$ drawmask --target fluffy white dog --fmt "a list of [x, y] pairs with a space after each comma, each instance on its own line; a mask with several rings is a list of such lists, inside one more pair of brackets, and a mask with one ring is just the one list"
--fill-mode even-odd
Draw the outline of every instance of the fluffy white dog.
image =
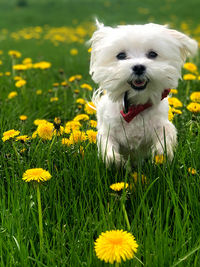
[[94, 100], [97, 107], [98, 135], [97, 140], [99, 152], [107, 164], [114, 162], [118, 165], [126, 162], [129, 156], [133, 162], [137, 162], [139, 158], [143, 158], [151, 153], [161, 155], [165, 153], [170, 160], [173, 158], [173, 151], [177, 141], [177, 134], [176, 129], [172, 123], [168, 120], [168, 111], [169, 109], [167, 97], [171, 88], [176, 88], [181, 77], [181, 67], [185, 61], [187, 56], [193, 55], [197, 50], [197, 42], [184, 34], [161, 25], [156, 24], [134, 25], [119, 26], [115, 28], [107, 27], [97, 22], [97, 29], [94, 33], [91, 39], [91, 45], [92, 49], [91, 53], [90, 72], [94, 81], [99, 84], [99, 88], [95, 93]]

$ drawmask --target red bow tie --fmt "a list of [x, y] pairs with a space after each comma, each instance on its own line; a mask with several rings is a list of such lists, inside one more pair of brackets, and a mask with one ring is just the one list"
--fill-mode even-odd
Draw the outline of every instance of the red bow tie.
[[[120, 112], [123, 117], [125, 121], [129, 123], [130, 121], [140, 113], [147, 109], [148, 108], [152, 106], [152, 103], [148, 102], [144, 104], [140, 104], [135, 106], [136, 105], [131, 105], [129, 108], [127, 113], [123, 113], [125, 112], [122, 110]], [[167, 97], [170, 92], [170, 89], [165, 89], [162, 94], [161, 101], [165, 98]]]

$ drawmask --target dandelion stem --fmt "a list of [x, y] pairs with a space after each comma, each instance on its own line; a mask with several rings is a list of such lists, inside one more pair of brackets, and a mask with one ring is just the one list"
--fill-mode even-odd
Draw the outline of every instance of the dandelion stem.
[[115, 264], [115, 267], [119, 267], [119, 263], [117, 261]]
[[41, 199], [40, 190], [40, 186], [38, 182], [37, 184], [37, 194], [38, 208], [39, 224], [39, 229], [40, 245], [40, 250], [44, 249], [43, 248], [43, 242], [44, 244], [43, 237], [43, 230], [42, 215]]
[[127, 226], [128, 231], [130, 231], [130, 227], [131, 229], [130, 224], [128, 217], [124, 203], [122, 204], [122, 208], [124, 215]]

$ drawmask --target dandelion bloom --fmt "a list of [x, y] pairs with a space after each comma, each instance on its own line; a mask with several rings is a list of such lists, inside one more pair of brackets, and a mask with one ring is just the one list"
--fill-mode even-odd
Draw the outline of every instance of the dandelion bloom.
[[85, 141], [87, 138], [86, 134], [84, 132], [77, 130], [79, 131], [73, 131], [70, 135], [69, 139], [72, 144], [73, 144]]
[[128, 183], [120, 182], [119, 183], [115, 183], [111, 185], [110, 186], [111, 189], [115, 191], [120, 191], [124, 189], [124, 188], [127, 189], [128, 187]]
[[92, 91], [92, 89], [91, 85], [85, 83], [80, 86], [80, 87], [87, 90]]
[[73, 81], [78, 80], [82, 79], [82, 75], [77, 74], [77, 75], [72, 76], [69, 78], [69, 82], [75, 82]]
[[26, 171], [23, 175], [22, 179], [26, 182], [34, 181], [41, 182], [49, 180], [52, 176], [51, 175], [49, 172], [41, 168], [32, 168], [34, 169], [30, 169], [26, 170]]
[[179, 114], [179, 115], [182, 114], [182, 111], [178, 109], [172, 108], [171, 109], [172, 113]]
[[85, 108], [84, 109], [86, 113], [90, 115], [95, 114], [96, 114], [96, 107], [94, 103], [93, 102], [89, 102], [85, 104]]
[[47, 123], [40, 124], [37, 129], [37, 132], [38, 136], [44, 140], [51, 140], [53, 135], [54, 127], [55, 126], [51, 123], [47, 122]]
[[155, 155], [154, 160], [156, 164], [162, 164], [165, 162], [165, 158], [164, 155]]
[[18, 51], [14, 50], [10, 50], [8, 53], [9, 55], [15, 58], [20, 58], [21, 57], [21, 53]]
[[11, 74], [11, 72], [5, 72], [5, 73], [6, 76], [10, 76]]
[[87, 130], [86, 132], [87, 136], [87, 140], [88, 139], [90, 143], [96, 143], [97, 131], [91, 130]]
[[178, 94], [178, 90], [176, 89], [171, 89], [170, 92], [172, 94]]
[[132, 175], [133, 178], [135, 183], [138, 183], [138, 180], [141, 176], [141, 182], [144, 184], [147, 183], [147, 177], [144, 175], [143, 174], [140, 176], [137, 172], [134, 172]]
[[172, 111], [172, 109], [169, 105], [168, 118], [168, 120], [171, 121], [173, 121], [174, 115]]
[[200, 104], [198, 103], [193, 102], [191, 103], [187, 106], [187, 108], [190, 112], [199, 113], [200, 111]]
[[137, 251], [138, 245], [133, 235], [132, 234], [122, 230], [110, 230], [112, 231], [108, 231], [101, 233], [101, 234], [97, 239], [95, 242], [95, 247], [94, 247], [96, 254], [96, 255], [99, 259], [105, 261], [106, 263], [110, 262], [109, 263], [113, 264], [114, 262], [121, 263], [121, 260], [125, 261], [127, 259], [132, 259]]
[[197, 70], [197, 66], [195, 64], [188, 62], [184, 64], [183, 68], [187, 70], [192, 72], [196, 72]]
[[68, 121], [65, 126], [65, 133], [69, 134], [71, 131], [78, 130], [80, 129], [81, 125], [79, 121]]
[[175, 97], [172, 97], [168, 98], [169, 105], [173, 106], [175, 108], [182, 107], [183, 105], [181, 101], [177, 98]]
[[69, 84], [65, 81], [61, 82], [61, 85], [65, 87], [69, 86], [67, 85]]
[[26, 83], [26, 81], [22, 79], [20, 80], [18, 80], [15, 84], [15, 86], [19, 88], [25, 85]]
[[18, 65], [14, 65], [13, 68], [15, 70], [21, 71], [26, 70], [27, 70], [27, 66], [22, 64], [16, 64]]
[[27, 120], [27, 116], [26, 115], [22, 115], [19, 117], [21, 121], [23, 121]]
[[188, 172], [192, 174], [193, 175], [195, 175], [197, 172], [194, 168], [190, 167], [189, 169], [188, 167]]
[[50, 100], [50, 102], [55, 102], [59, 100], [59, 98], [57, 97], [51, 97]]
[[23, 135], [21, 136], [17, 136], [16, 139], [17, 141], [21, 141], [23, 143], [31, 139], [32, 138], [27, 136], [27, 135]]
[[87, 102], [82, 98], [78, 98], [76, 101], [76, 103], [83, 105]]
[[41, 95], [42, 93], [42, 89], [41, 91], [40, 89], [36, 91], [37, 96], [38, 95]]
[[195, 75], [191, 74], [186, 74], [183, 76], [183, 80], [196, 80], [197, 79]]
[[81, 114], [77, 115], [74, 119], [74, 121], [81, 121], [81, 120], [85, 121], [89, 120], [89, 116], [86, 114]]
[[32, 59], [30, 58], [26, 58], [21, 62], [26, 65], [27, 65], [32, 63]]
[[89, 123], [92, 128], [96, 128], [97, 126], [97, 121], [93, 120], [90, 120]]
[[37, 119], [35, 120], [34, 121], [34, 125], [38, 126], [38, 125], [46, 123], [48, 123], [48, 121], [44, 119]]
[[38, 69], [42, 69], [43, 70], [47, 69], [51, 67], [51, 63], [49, 62], [43, 61], [41, 62], [40, 62], [33, 64], [33, 68]]
[[62, 138], [62, 140], [61, 140], [63, 145], [65, 145], [69, 146], [73, 144], [71, 140], [67, 138]]
[[190, 95], [190, 99], [194, 102], [200, 102], [200, 92], [194, 92]]
[[19, 94], [15, 91], [13, 91], [8, 94], [8, 99], [11, 99], [17, 96]]
[[70, 50], [70, 54], [74, 56], [78, 54], [78, 50], [74, 48]]
[[20, 134], [20, 131], [17, 131], [13, 129], [9, 130], [3, 133], [3, 137], [2, 138], [3, 142], [8, 141], [6, 140], [12, 139], [16, 136]]

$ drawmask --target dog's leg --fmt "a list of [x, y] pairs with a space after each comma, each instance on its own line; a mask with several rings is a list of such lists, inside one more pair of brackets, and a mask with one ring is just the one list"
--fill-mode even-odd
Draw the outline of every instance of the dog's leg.
[[175, 127], [171, 122], [167, 121], [162, 127], [160, 126], [156, 128], [155, 127], [155, 132], [153, 138], [153, 144], [154, 142], [153, 149], [153, 155], [161, 155], [165, 153], [167, 153], [167, 158], [171, 161], [173, 158], [173, 152], [177, 142], [177, 132]]
[[100, 133], [100, 130], [98, 133], [97, 140], [98, 150], [103, 160], [106, 164], [106, 166], [108, 166], [114, 163], [117, 167], [120, 167], [124, 162], [124, 160], [122, 156], [118, 151], [119, 151], [119, 146], [114, 137], [112, 137], [109, 133], [105, 134]]

